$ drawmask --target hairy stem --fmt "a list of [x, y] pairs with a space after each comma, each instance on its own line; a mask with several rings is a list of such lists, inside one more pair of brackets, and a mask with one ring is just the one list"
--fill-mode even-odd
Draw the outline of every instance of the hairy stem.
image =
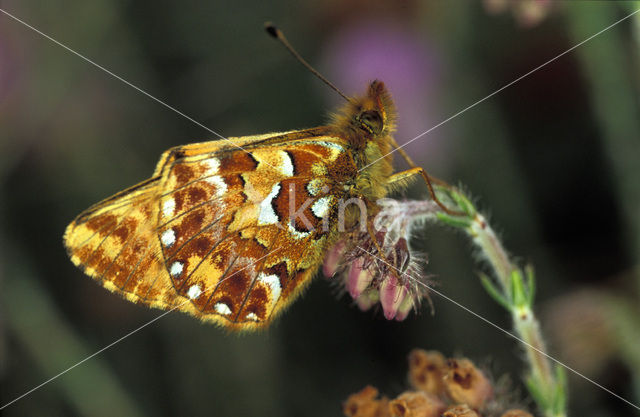
[[539, 351], [545, 352], [545, 346], [538, 323], [531, 309], [526, 305], [515, 305], [511, 287], [512, 274], [519, 269], [511, 263], [507, 254], [496, 234], [482, 215], [476, 214], [473, 220], [471, 231], [474, 243], [483, 253], [494, 271], [502, 293], [509, 299], [515, 308], [512, 309], [512, 316], [515, 328], [518, 334], [529, 346], [525, 346], [532, 373], [538, 379], [546, 385], [553, 385], [554, 379], [549, 362]]
[[462, 229], [470, 236], [475, 246], [479, 249], [482, 259], [488, 263], [493, 273], [492, 277], [482, 276], [482, 282], [490, 295], [511, 313], [515, 335], [522, 340], [529, 369], [526, 381], [528, 388], [544, 417], [566, 417], [566, 390], [562, 368], [553, 366], [549, 358], [544, 354], [546, 347], [539, 324], [532, 309], [535, 289], [535, 280], [533, 271], [529, 268], [522, 269], [512, 261], [497, 235], [484, 217], [480, 214], [468, 198], [457, 189], [438, 187], [444, 198], [458, 209], [464, 212], [466, 216], [455, 218], [444, 213], [437, 213], [436, 217], [440, 223]]
[[509, 289], [511, 285], [511, 277], [512, 271], [516, 268], [510, 263], [509, 258], [498, 237], [482, 215], [476, 213], [471, 224], [470, 233], [476, 246], [481, 249], [483, 254], [486, 258], [496, 273], [496, 277], [503, 293], [510, 296]]

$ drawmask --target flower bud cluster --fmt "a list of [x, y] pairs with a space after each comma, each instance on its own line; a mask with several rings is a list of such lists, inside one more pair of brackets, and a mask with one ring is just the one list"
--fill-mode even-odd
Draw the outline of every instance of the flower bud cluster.
[[378, 398], [378, 390], [371, 386], [367, 386], [361, 391], [350, 396], [343, 405], [343, 412], [348, 417], [480, 417], [490, 414], [505, 417], [533, 417], [529, 412], [519, 409], [510, 409], [496, 413], [499, 406], [494, 395], [494, 387], [489, 378], [467, 358], [446, 358], [439, 352], [416, 349], [410, 353], [408, 378], [412, 389], [404, 392], [390, 400], [386, 397]]
[[423, 298], [427, 296], [428, 286], [423, 274], [422, 265], [426, 264], [426, 256], [412, 249], [410, 245], [412, 227], [424, 219], [425, 214], [435, 210], [430, 202], [397, 201], [388, 199], [377, 202], [381, 208], [373, 221], [373, 231], [355, 231], [336, 243], [327, 253], [323, 266], [324, 275], [329, 278], [334, 278], [355, 301], [361, 310], [367, 310], [379, 304], [386, 319], [401, 321], [405, 319], [411, 311], [418, 308]]

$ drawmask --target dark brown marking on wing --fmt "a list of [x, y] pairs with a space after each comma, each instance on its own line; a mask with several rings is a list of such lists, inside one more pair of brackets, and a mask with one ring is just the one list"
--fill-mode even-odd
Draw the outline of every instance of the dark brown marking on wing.
[[[254, 281], [252, 288], [248, 292], [234, 321], [252, 321], [245, 319], [248, 314], [253, 313], [258, 317], [258, 321], [261, 322], [267, 319], [266, 315], [273, 301], [270, 297], [274, 295], [267, 292], [264, 286], [256, 286]], [[264, 269], [262, 272], [267, 275], [276, 275], [279, 279], [281, 289], [286, 287], [288, 280], [288, 274], [286, 262], [282, 262]]]
[[[93, 268], [98, 274], [105, 270], [110, 264], [110, 259], [104, 255], [104, 249], [101, 247], [104, 243], [119, 226], [123, 222], [127, 219], [129, 215], [134, 208], [133, 204], [122, 216], [120, 221], [116, 221], [116, 223], [103, 237], [100, 243], [94, 248], [91, 256], [86, 259], [80, 258], [84, 264]], [[93, 259], [97, 259], [96, 263]]]
[[117, 223], [118, 217], [109, 213], [108, 215], [104, 215], [98, 216], [90, 220], [86, 223], [86, 227], [90, 230], [97, 232], [113, 224]]
[[258, 165], [258, 161], [250, 153], [244, 152], [240, 152], [230, 155], [226, 155], [220, 158], [220, 165], [219, 172], [224, 173], [231, 172], [229, 173], [238, 172], [247, 172], [254, 171]]
[[[306, 186], [308, 182], [298, 179], [289, 178], [281, 181], [281, 190], [276, 197], [273, 198], [272, 205], [274, 211], [278, 217], [280, 223], [286, 224], [293, 220], [293, 225], [296, 230], [303, 233], [310, 232], [316, 229], [321, 224], [311, 210], [315, 198], [309, 195]], [[304, 210], [299, 210], [304, 206]], [[298, 214], [293, 218], [293, 214]]]
[[172, 175], [175, 176], [177, 185], [181, 186], [185, 184], [194, 179], [195, 175], [194, 170], [186, 164], [180, 163], [175, 163], [172, 168]]
[[123, 220], [121, 224], [114, 230], [112, 236], [119, 239], [120, 243], [124, 243], [128, 238], [132, 234], [134, 234], [138, 225], [138, 221], [134, 218], [129, 217]]
[[[216, 244], [212, 245], [205, 255], [201, 257], [197, 264], [190, 271], [188, 264], [185, 259], [188, 255], [182, 255], [167, 264], [168, 267], [176, 261], [183, 262], [184, 266], [179, 280], [175, 280], [174, 284], [179, 281], [179, 285], [175, 285], [177, 292], [183, 295], [182, 289], [186, 282], [190, 281], [191, 277], [210, 256], [215, 253], [217, 256], [212, 257], [212, 262], [220, 269], [225, 269], [226, 266], [231, 253], [235, 252], [231, 246], [234, 241], [229, 238], [239, 232], [233, 232], [221, 238]], [[181, 278], [188, 269], [189, 273], [185, 279]], [[216, 250], [220, 248], [222, 250]]]
[[236, 321], [242, 322], [243, 321], [251, 321], [246, 319], [247, 315], [252, 313], [256, 315], [258, 322], [262, 322], [267, 319], [267, 312], [270, 301], [268, 291], [263, 287], [255, 287], [252, 291], [243, 308], [239, 312]]
[[[244, 308], [247, 301], [255, 287], [260, 272], [264, 272], [266, 263], [269, 257], [274, 251], [268, 251], [260, 263], [260, 267], [256, 269], [257, 273], [256, 274], [251, 281], [247, 286], [245, 291], [242, 296], [240, 307], [234, 317], [232, 322], [238, 322], [242, 311]], [[269, 249], [277, 242], [280, 235], [283, 229], [278, 228], [276, 233], [275, 233], [272, 241], [270, 242]], [[257, 256], [256, 259], [260, 259]]]
[[[138, 254], [138, 259], [134, 265], [129, 272], [126, 278], [122, 284], [119, 288], [122, 290], [126, 287], [129, 282], [131, 278], [138, 269], [149, 252], [152, 246], [148, 244], [145, 239], [137, 239], [136, 244], [134, 248], [134, 252]], [[144, 297], [142, 297], [143, 302], [145, 300], [149, 292], [148, 289]], [[154, 278], [151, 287], [159, 277], [159, 275]]]
[[[170, 256], [165, 257], [167, 261], [171, 260], [175, 255], [183, 250], [187, 245], [191, 244], [193, 240], [199, 238], [203, 234], [207, 232], [214, 227], [227, 216], [222, 216], [212, 221], [204, 227], [202, 228], [185, 239], [185, 237], [179, 234], [181, 229], [174, 228], [174, 234], [177, 229], [178, 231], [178, 237], [177, 241], [179, 244], [175, 244], [171, 247], [176, 249], [172, 250], [174, 251], [165, 250], [165, 254]], [[189, 248], [185, 250], [189, 253]], [[181, 241], [184, 240], [184, 242]]]

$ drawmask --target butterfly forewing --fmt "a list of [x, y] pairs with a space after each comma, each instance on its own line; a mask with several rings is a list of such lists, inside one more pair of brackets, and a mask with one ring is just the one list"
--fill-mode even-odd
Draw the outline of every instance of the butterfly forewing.
[[162, 308], [175, 308], [234, 328], [245, 329], [264, 326], [295, 298], [308, 282], [322, 260], [323, 250], [333, 237], [328, 218], [335, 214], [335, 205], [344, 189], [344, 178], [355, 175], [355, 165], [341, 139], [327, 135], [326, 127], [310, 130], [230, 139], [243, 150], [224, 141], [199, 143], [176, 148], [166, 152], [160, 160], [153, 179], [108, 199], [83, 213], [66, 229], [65, 242], [74, 262], [109, 289], [123, 293], [129, 299]]

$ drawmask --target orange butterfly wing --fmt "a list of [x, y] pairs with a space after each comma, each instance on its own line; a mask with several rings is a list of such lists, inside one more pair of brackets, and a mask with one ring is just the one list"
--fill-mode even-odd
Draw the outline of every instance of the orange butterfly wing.
[[335, 238], [336, 233], [329, 219], [335, 216], [337, 200], [344, 192], [344, 179], [356, 176], [355, 164], [342, 140], [328, 135], [327, 127], [309, 130], [229, 139], [244, 150], [225, 141], [199, 143], [171, 149], [163, 154], [153, 178], [101, 202], [83, 213], [66, 229], [65, 242], [73, 262], [108, 289], [121, 293], [130, 300], [165, 309], [173, 308], [237, 329], [251, 329], [265, 326], [294, 299], [308, 283], [322, 261], [325, 249]]

